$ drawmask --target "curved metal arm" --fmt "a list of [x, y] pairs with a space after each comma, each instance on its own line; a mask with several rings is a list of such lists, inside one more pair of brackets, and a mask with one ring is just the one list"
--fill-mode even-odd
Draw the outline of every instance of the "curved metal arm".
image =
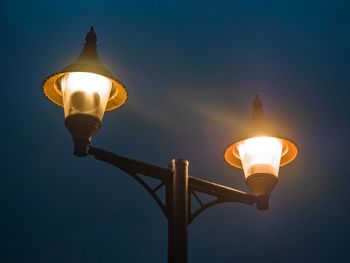
[[[191, 200], [191, 195], [195, 196], [194, 197], [200, 205], [198, 209], [193, 212], [189, 210], [189, 224], [200, 214], [207, 209], [215, 205], [223, 203], [232, 202], [236, 202], [245, 204], [250, 205], [257, 203], [258, 199], [254, 196], [238, 190], [228, 187], [207, 181], [196, 178], [189, 176], [189, 200]], [[215, 197], [215, 199], [206, 203], [202, 202], [202, 200], [197, 196], [196, 192], [199, 192]]]
[[170, 182], [170, 177], [171, 179], [172, 174], [171, 170], [142, 162], [135, 160], [103, 150], [95, 147], [89, 146], [88, 154], [93, 155], [97, 159], [111, 164], [125, 171], [131, 171], [135, 173], [142, 174], [165, 182], [166, 183]]
[[189, 176], [189, 182], [190, 190], [195, 191], [201, 192], [206, 194], [214, 196], [218, 198], [227, 199], [231, 201], [232, 202], [237, 202], [252, 205], [257, 202], [256, 201], [256, 197], [252, 195], [246, 193], [233, 188], [228, 187], [218, 184], [214, 183], [204, 180]]
[[197, 210], [192, 213], [190, 213], [189, 220], [188, 224], [189, 224], [200, 214], [207, 209], [215, 205], [227, 202], [231, 202], [232, 201], [222, 199], [222, 200], [218, 198], [219, 199], [216, 199], [200, 206]]

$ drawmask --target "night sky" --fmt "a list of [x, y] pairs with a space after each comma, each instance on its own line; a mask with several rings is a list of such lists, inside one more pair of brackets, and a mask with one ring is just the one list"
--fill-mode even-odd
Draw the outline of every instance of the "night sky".
[[74, 157], [72, 140], [64, 125], [63, 110], [50, 102], [42, 93], [41, 84], [45, 78], [73, 61], [79, 54], [90, 26], [94, 26], [97, 34], [99, 53], [103, 62], [128, 89], [129, 99], [121, 108], [105, 114], [102, 128], [93, 140], [93, 145], [127, 156], [166, 167], [172, 158], [184, 158], [190, 160], [190, 175], [247, 191], [243, 171], [232, 168], [222, 158], [227, 145], [233, 142], [250, 116], [253, 97], [258, 93], [264, 104], [267, 116], [280, 124], [287, 136], [297, 142], [300, 152], [296, 161], [280, 170], [279, 182], [270, 199], [270, 210], [262, 212], [250, 206], [230, 203], [216, 206], [204, 212], [189, 226], [189, 262], [347, 262], [350, 239], [349, 93], [350, 73], [350, 1], [259, 1], [255, 0], [237, 1], [71, 1], [18, 1], [2, 0], [0, 5], [2, 129], [0, 192], [0, 262], [167, 262], [167, 221], [149, 194], [128, 175], [113, 167], [89, 157], [81, 158]]

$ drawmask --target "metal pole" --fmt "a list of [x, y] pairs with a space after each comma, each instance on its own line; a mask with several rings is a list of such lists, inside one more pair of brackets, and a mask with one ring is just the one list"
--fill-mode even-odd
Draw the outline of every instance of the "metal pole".
[[170, 215], [168, 221], [168, 263], [187, 263], [187, 246], [188, 234], [187, 230], [188, 222], [188, 169], [189, 163], [187, 160], [177, 159], [173, 159], [170, 166], [171, 166], [173, 176], [171, 185], [167, 191], [167, 204], [169, 208]]

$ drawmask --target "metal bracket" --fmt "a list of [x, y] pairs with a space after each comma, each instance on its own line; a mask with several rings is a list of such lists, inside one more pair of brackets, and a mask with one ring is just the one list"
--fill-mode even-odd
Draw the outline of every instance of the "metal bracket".
[[153, 188], [146, 182], [141, 178], [139, 174], [135, 173], [130, 170], [130, 171], [122, 169], [124, 171], [130, 175], [133, 178], [141, 185], [143, 186], [145, 190], [149, 193], [159, 206], [166, 217], [167, 218], [169, 217], [167, 211], [166, 205], [162, 202], [161, 198], [157, 195], [157, 191], [164, 186], [165, 186], [164, 182], [162, 181], [154, 188]]
[[[200, 214], [207, 209], [213, 206], [221, 203], [230, 202], [230, 200], [218, 197], [215, 198], [215, 199], [205, 203], [206, 202], [203, 202], [197, 194], [196, 191], [190, 191], [189, 194], [189, 200], [190, 204], [189, 209], [189, 217], [188, 224], [192, 224], [190, 223]], [[192, 195], [194, 198], [200, 206], [194, 211], [190, 210], [192, 209]]]
[[[169, 214], [168, 209], [157, 193], [162, 187], [166, 187], [167, 190], [170, 183], [170, 179], [172, 175], [171, 170], [148, 164], [138, 161], [121, 156], [107, 151], [89, 146], [89, 154], [94, 156], [96, 160], [97, 159], [106, 162], [115, 166], [122, 170], [128, 174], [138, 182], [152, 197], [156, 202], [168, 220]], [[144, 175], [160, 181], [160, 182], [156, 187], [152, 187], [139, 175]]]
[[[188, 225], [200, 214], [207, 209], [215, 205], [228, 202], [237, 202], [252, 205], [256, 203], [256, 197], [241, 191], [210, 182], [193, 177], [189, 176], [189, 190], [188, 192], [189, 196], [188, 201], [189, 199], [189, 216]], [[203, 193], [208, 195], [215, 198], [208, 202], [204, 202], [196, 193]], [[192, 212], [191, 208], [192, 200], [192, 195], [199, 205], [199, 208]]]

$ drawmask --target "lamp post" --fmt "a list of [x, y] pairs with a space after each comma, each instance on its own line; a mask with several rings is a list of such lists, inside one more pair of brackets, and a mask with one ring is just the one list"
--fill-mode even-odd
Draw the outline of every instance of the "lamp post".
[[[43, 83], [43, 92], [50, 100], [64, 108], [65, 124], [72, 136], [74, 143], [74, 154], [81, 157], [91, 155], [97, 159], [115, 166], [124, 171], [140, 183], [158, 204], [168, 221], [168, 263], [187, 263], [187, 253], [188, 226], [198, 215], [208, 208], [217, 204], [228, 202], [236, 202], [251, 205], [256, 205], [258, 210], [267, 210], [270, 195], [277, 182], [279, 167], [287, 164], [294, 160], [298, 152], [296, 144], [282, 136], [278, 135], [265, 118], [261, 101], [257, 95], [254, 101], [252, 118], [246, 132], [234, 143], [227, 148], [223, 156], [227, 162], [234, 167], [244, 170], [247, 184], [252, 191], [252, 195], [223, 185], [206, 181], [189, 175], [189, 161], [181, 159], [172, 159], [169, 168], [164, 168], [142, 162], [125, 157], [91, 146], [91, 140], [100, 127], [104, 112], [118, 108], [127, 101], [127, 92], [125, 88], [101, 63], [97, 54], [96, 43], [96, 35], [92, 26], [85, 39], [86, 43], [79, 57], [72, 63], [59, 72], [52, 75], [45, 79]], [[143, 180], [143, 176], [155, 178], [160, 182], [156, 187], [152, 187]], [[202, 193], [215, 197], [212, 201], [204, 202], [197, 194]], [[165, 190], [165, 200], [161, 199], [157, 193], [163, 186]], [[193, 211], [191, 205], [195, 202], [200, 206]]]

